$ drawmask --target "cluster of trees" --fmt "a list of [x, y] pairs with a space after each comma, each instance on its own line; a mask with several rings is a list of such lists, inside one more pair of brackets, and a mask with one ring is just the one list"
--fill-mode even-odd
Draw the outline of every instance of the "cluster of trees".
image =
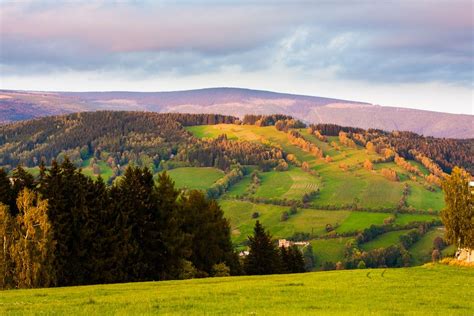
[[309, 126], [312, 130], [316, 130], [319, 131], [322, 135], [331, 136], [339, 136], [340, 131], [347, 133], [361, 133], [361, 134], [365, 132], [365, 130], [360, 128], [350, 127], [341, 126], [334, 124], [312, 124]]
[[304, 151], [308, 152], [315, 156], [315, 158], [322, 158], [323, 156], [323, 152], [319, 147], [312, 143], [306, 140], [298, 131], [294, 130], [291, 130], [287, 132], [288, 138], [292, 144], [297, 146], [299, 147]]
[[270, 115], [245, 115], [241, 123], [246, 125], [269, 126], [276, 126], [277, 122], [279, 122], [279, 127], [287, 126], [285, 128], [303, 128], [307, 126], [300, 121], [296, 120], [292, 117], [287, 115], [279, 114], [274, 114]]
[[[19, 122], [0, 126], [0, 165], [14, 167], [20, 164], [28, 166], [37, 166], [41, 160], [48, 165], [58, 157], [62, 159], [66, 154], [77, 165], [90, 156], [100, 157], [101, 152], [106, 152], [115, 160], [117, 164], [124, 165], [133, 160], [143, 153], [150, 157], [158, 164], [161, 159], [167, 159], [187, 143], [192, 141], [192, 135], [184, 129], [180, 121], [190, 125], [208, 122], [209, 115], [173, 114], [163, 114], [144, 112], [89, 112], [42, 118], [25, 122]], [[234, 118], [223, 116], [213, 116], [218, 121], [232, 121]]]
[[323, 142], [327, 142], [328, 141], [326, 136], [323, 135], [319, 130], [315, 129], [315, 125], [310, 125], [307, 129], [307, 131], [308, 133], [313, 135], [319, 140]]
[[218, 204], [199, 191], [192, 191], [182, 194], [174, 188], [174, 184], [166, 173], [161, 174], [156, 185], [150, 172], [147, 168], [129, 167], [122, 178], [113, 186], [107, 187], [101, 179], [94, 181], [82, 174], [67, 158], [60, 166], [54, 160], [50, 169], [42, 168], [39, 177], [35, 179], [20, 167], [13, 174], [11, 181], [3, 169], [0, 173], [0, 229], [2, 236], [0, 251], [0, 278], [2, 287], [36, 287], [170, 279], [181, 278], [185, 275], [198, 276], [212, 275], [216, 265], [227, 266], [231, 274], [240, 274], [240, 265], [230, 240], [230, 226]]
[[295, 246], [278, 248], [269, 232], [268, 233], [257, 219], [254, 229], [254, 233], [253, 236], [249, 236], [249, 253], [244, 260], [244, 270], [247, 275], [259, 275], [285, 273], [296, 273], [305, 272], [305, 263], [303, 255], [299, 249]]
[[382, 168], [381, 170], [381, 174], [386, 178], [391, 181], [399, 181], [399, 179], [396, 171], [390, 168]]
[[340, 131], [338, 137], [339, 135], [339, 139], [340, 143], [348, 147], [352, 148], [356, 148], [357, 146], [355, 142], [350, 138], [346, 132]]
[[396, 153], [394, 160], [394, 161], [396, 164], [409, 172], [419, 176], [423, 176], [423, 174], [418, 168], [407, 161], [402, 157], [397, 154]]
[[198, 166], [215, 167], [224, 170], [229, 170], [231, 166], [238, 163], [242, 165], [258, 165], [262, 170], [267, 171], [278, 165], [279, 161], [285, 157], [282, 150], [275, 147], [270, 147], [257, 143], [241, 141], [229, 140], [225, 134], [214, 139], [204, 140], [197, 142], [192, 146], [180, 152], [176, 157], [179, 161], [186, 161], [193, 165]]
[[399, 131], [389, 132], [377, 129], [370, 129], [366, 130], [359, 128], [347, 127], [330, 124], [318, 124], [309, 126], [313, 131], [317, 131], [324, 136], [338, 136], [341, 131], [347, 133], [349, 137], [361, 146], [365, 146], [380, 153], [381, 149], [386, 148], [391, 148], [402, 157], [409, 160], [415, 160], [416, 153], [420, 153], [432, 160], [435, 163], [445, 172], [449, 173], [456, 166], [462, 167], [472, 174], [474, 174], [474, 157], [471, 153], [474, 143], [474, 139], [451, 139], [427, 137], [411, 132], [401, 132]]
[[230, 188], [234, 184], [241, 180], [244, 176], [245, 170], [241, 165], [235, 165], [230, 172], [226, 173], [225, 176], [217, 180], [207, 191], [207, 196], [210, 198], [216, 199]]

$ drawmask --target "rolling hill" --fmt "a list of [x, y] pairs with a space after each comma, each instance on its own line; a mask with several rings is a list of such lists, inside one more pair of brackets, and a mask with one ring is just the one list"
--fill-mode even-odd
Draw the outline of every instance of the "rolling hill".
[[474, 138], [473, 116], [443, 113], [393, 107], [388, 107], [359, 102], [311, 96], [306, 96], [236, 88], [211, 88], [197, 90], [166, 92], [37, 92], [0, 90], [0, 122], [9, 122], [34, 118], [43, 116], [95, 110], [112, 110], [201, 113], [217, 113], [242, 117], [246, 114], [270, 114], [285, 113], [310, 123], [327, 123], [364, 128], [376, 128], [386, 130], [405, 130], [428, 136], [456, 138]]
[[[129, 164], [151, 168], [155, 176], [164, 171], [168, 172], [179, 188], [203, 190], [211, 197], [217, 199], [231, 225], [233, 243], [237, 249], [245, 249], [246, 241], [257, 219], [277, 238], [308, 241], [313, 247], [315, 258], [315, 269], [330, 269], [335, 263], [345, 260], [347, 247], [356, 241], [359, 248], [366, 252], [392, 246], [400, 246], [404, 238], [416, 230], [420, 234], [403, 248], [411, 255], [411, 264], [420, 264], [430, 260], [434, 239], [444, 234], [438, 216], [444, 205], [443, 194], [439, 186], [439, 179], [445, 174], [438, 164], [453, 163], [449, 159], [456, 156], [458, 164], [471, 165], [469, 151], [472, 142], [466, 141], [427, 139], [412, 134], [388, 133], [325, 125], [304, 128], [300, 125], [282, 127], [281, 124], [296, 124], [290, 117], [253, 117], [241, 121], [234, 117], [207, 114], [191, 115], [173, 113], [165, 114], [139, 112], [99, 111], [49, 117], [13, 123], [0, 126], [0, 165], [11, 171], [18, 164], [24, 164], [30, 172], [37, 176], [39, 160], [44, 160], [48, 166], [54, 158], [61, 162], [66, 155], [88, 176], [96, 178], [100, 175], [111, 185], [120, 178]], [[358, 236], [370, 233], [371, 237], [360, 241]], [[450, 247], [443, 250], [444, 255], [450, 254], [454, 249]], [[395, 147], [400, 138], [405, 147]], [[438, 149], [450, 146], [447, 154]], [[371, 232], [372, 226], [377, 228], [376, 234]]]

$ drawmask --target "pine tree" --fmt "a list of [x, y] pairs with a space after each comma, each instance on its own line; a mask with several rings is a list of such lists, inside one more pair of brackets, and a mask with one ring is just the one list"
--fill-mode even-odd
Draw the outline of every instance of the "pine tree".
[[254, 229], [254, 235], [248, 237], [249, 241], [249, 255], [245, 258], [244, 267], [246, 274], [253, 275], [274, 274], [280, 272], [281, 266], [280, 259], [277, 247], [273, 242], [270, 234], [266, 231], [257, 219]]
[[233, 250], [230, 233], [230, 225], [223, 215], [223, 211], [214, 200], [208, 200], [201, 191], [193, 190], [182, 200], [183, 208], [183, 218], [182, 229], [184, 233], [190, 236], [191, 240], [190, 248], [191, 252], [190, 260], [197, 269], [211, 275], [214, 264], [224, 263], [230, 268], [233, 274], [238, 273], [239, 269], [238, 264], [238, 260]]
[[154, 232], [158, 228], [152, 215], [156, 205], [153, 189], [154, 184], [152, 174], [146, 169], [131, 166], [127, 168], [122, 179], [119, 183], [111, 192], [111, 197], [114, 202], [114, 210], [117, 214], [117, 241], [114, 247], [115, 251], [114, 256], [117, 261], [117, 276], [119, 281], [139, 281], [148, 279], [148, 273], [151, 269], [150, 262], [156, 259], [152, 254], [151, 258], [145, 251], [149, 245], [149, 252], [152, 253], [154, 248], [153, 242], [159, 238]]
[[13, 181], [12, 190], [12, 197], [10, 207], [10, 211], [14, 216], [18, 213], [18, 209], [16, 203], [16, 199], [21, 191], [25, 188], [33, 189], [35, 184], [34, 181], [34, 177], [29, 173], [20, 165], [13, 170], [12, 177], [12, 183]]
[[157, 207], [158, 239], [159, 241], [153, 249], [159, 249], [158, 256], [158, 260], [155, 260], [155, 266], [159, 279], [165, 279], [176, 278], [180, 273], [184, 258], [189, 257], [188, 238], [183, 233], [181, 229], [183, 219], [180, 213], [180, 207], [177, 201], [180, 193], [174, 186], [174, 183], [165, 171], [159, 175], [156, 189]]
[[6, 171], [2, 168], [0, 168], [0, 203], [2, 203], [10, 207], [14, 202], [14, 198], [13, 189], [12, 189], [10, 180]]

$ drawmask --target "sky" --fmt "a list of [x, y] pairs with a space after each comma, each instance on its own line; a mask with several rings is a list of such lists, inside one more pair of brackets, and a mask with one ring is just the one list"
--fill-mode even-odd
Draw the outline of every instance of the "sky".
[[474, 114], [474, 1], [443, 0], [287, 1], [70, 1], [0, 1], [0, 89], [60, 91], [167, 91], [214, 87], [239, 87], [338, 98], [389, 106], [398, 106], [453, 113]]

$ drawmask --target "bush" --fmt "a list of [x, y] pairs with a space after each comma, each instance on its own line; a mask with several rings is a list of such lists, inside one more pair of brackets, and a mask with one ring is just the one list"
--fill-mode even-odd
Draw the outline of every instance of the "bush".
[[445, 248], [446, 246], [446, 244], [442, 237], [438, 236], [433, 240], [433, 245], [435, 249], [441, 250]]
[[230, 268], [224, 263], [221, 263], [213, 265], [212, 270], [212, 276], [215, 277], [223, 277], [230, 276]]
[[328, 261], [324, 262], [324, 263], [322, 267], [323, 270], [327, 271], [331, 270], [335, 270], [336, 269], [336, 265], [332, 262], [331, 261]]
[[330, 232], [334, 230], [333, 226], [330, 224], [326, 224], [326, 228], [325, 226], [326, 232]]
[[252, 218], [254, 219], [259, 218], [260, 215], [259, 212], [255, 212], [253, 213], [252, 214]]
[[285, 211], [281, 214], [280, 219], [280, 221], [287, 221], [289, 219], [289, 215], [287, 211]]
[[297, 209], [296, 205], [293, 205], [290, 209], [290, 215], [295, 215], [297, 213]]
[[190, 279], [195, 278], [197, 274], [197, 270], [194, 266], [192, 262], [187, 260], [184, 260], [182, 265], [182, 269], [180, 274], [179, 277], [181, 279]]
[[358, 263], [357, 268], [360, 269], [366, 269], [366, 265], [364, 261], [362, 260]]
[[432, 261], [435, 262], [440, 260], [441, 256], [441, 254], [439, 250], [438, 249], [434, 249], [432, 252]]

